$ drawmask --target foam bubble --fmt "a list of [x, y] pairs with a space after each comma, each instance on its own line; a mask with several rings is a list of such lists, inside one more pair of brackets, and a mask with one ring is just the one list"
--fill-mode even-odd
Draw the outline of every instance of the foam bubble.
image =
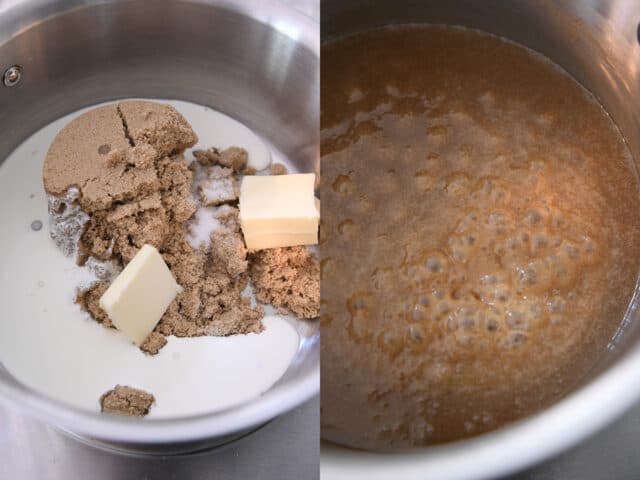
[[344, 236], [347, 238], [352, 238], [354, 234], [355, 230], [355, 225], [352, 219], [346, 219], [341, 222], [337, 225], [337, 230], [339, 234]]
[[332, 187], [333, 191], [342, 195], [349, 195], [353, 193], [355, 189], [353, 182], [349, 176], [345, 175], [339, 175], [333, 180]]
[[422, 351], [426, 346], [427, 342], [425, 341], [426, 337], [424, 327], [420, 324], [414, 324], [409, 325], [406, 331], [405, 345], [413, 351]]
[[411, 317], [413, 321], [423, 321], [427, 319], [428, 317], [428, 312], [426, 308], [420, 305], [415, 305], [413, 308]]
[[510, 334], [507, 338], [507, 346], [513, 347], [517, 347], [523, 344], [527, 341], [527, 335], [521, 332], [517, 332]]
[[377, 338], [377, 344], [379, 348], [392, 357], [394, 357], [401, 353], [404, 348], [404, 340], [402, 336], [397, 334], [394, 330], [386, 329], [381, 331]]
[[523, 315], [521, 311], [515, 310], [509, 310], [506, 315], [506, 322], [509, 328], [515, 330], [529, 330], [529, 321], [525, 315]]

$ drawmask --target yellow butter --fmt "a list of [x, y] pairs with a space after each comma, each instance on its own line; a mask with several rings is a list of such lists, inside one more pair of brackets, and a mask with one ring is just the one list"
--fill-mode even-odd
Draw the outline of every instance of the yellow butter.
[[153, 246], [144, 245], [102, 296], [99, 301], [100, 306], [105, 312], [113, 323], [115, 327], [126, 335], [137, 345], [141, 345], [154, 328], [177, 295], [182, 292], [182, 288], [175, 280], [159, 252]]
[[291, 174], [272, 176], [244, 176], [240, 191], [240, 221], [246, 244], [249, 250], [257, 250], [269, 248], [303, 245], [318, 244], [319, 209], [314, 194], [315, 174]]

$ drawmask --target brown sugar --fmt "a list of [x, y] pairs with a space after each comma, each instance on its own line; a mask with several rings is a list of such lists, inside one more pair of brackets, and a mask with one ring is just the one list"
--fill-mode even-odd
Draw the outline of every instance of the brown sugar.
[[[219, 336], [262, 332], [262, 306], [253, 306], [250, 298], [242, 295], [252, 278], [257, 300], [306, 318], [317, 318], [319, 306], [319, 268], [317, 258], [301, 247], [258, 252], [249, 257], [240, 231], [238, 203], [238, 173], [248, 174], [246, 150], [236, 147], [219, 150], [215, 148], [193, 152], [197, 161], [190, 164], [183, 155], [184, 149], [194, 144], [198, 139], [184, 118], [171, 107], [147, 102], [124, 102], [91, 110], [64, 127], [51, 146], [44, 167], [44, 186], [54, 200], [51, 204], [55, 210], [82, 210], [83, 220], [75, 223], [79, 248], [69, 246], [65, 238], [58, 239], [68, 253], [78, 252], [78, 263], [112, 262], [117, 272], [129, 262], [143, 245], [150, 244], [157, 248], [183, 290], [169, 307], [154, 330], [140, 348], [147, 354], [156, 354], [166, 343], [166, 335], [186, 337], [209, 335]], [[108, 286], [109, 276], [102, 276], [100, 281], [78, 292], [76, 301], [93, 319], [109, 328], [115, 328], [98, 303]], [[208, 241], [199, 245], [188, 235], [195, 229], [204, 229]], [[64, 238], [65, 228], [60, 228], [56, 234]], [[77, 194], [67, 195], [72, 187], [77, 188]]]
[[[235, 245], [235, 248], [226, 248], [227, 256], [218, 255], [220, 247], [212, 244], [210, 251], [204, 248], [194, 249], [186, 239], [183, 229], [173, 228], [169, 242], [172, 248], [162, 252], [165, 260], [184, 291], [169, 308], [155, 330], [164, 335], [189, 336], [212, 335], [228, 335], [240, 333], [261, 332], [263, 312], [261, 307], [251, 307], [250, 299], [241, 296], [248, 283], [248, 275], [238, 266], [246, 261], [246, 251], [243, 246], [240, 231], [230, 231], [226, 233], [228, 246]], [[233, 219], [233, 215], [229, 214], [229, 220]], [[214, 232], [212, 237], [218, 233]]]
[[[213, 232], [215, 239], [211, 248], [194, 248], [187, 239], [188, 226], [198, 207], [192, 191], [206, 179], [220, 177], [236, 183], [232, 170], [222, 164], [241, 169], [246, 163], [246, 152], [238, 148], [227, 149], [220, 154], [221, 164], [211, 164], [202, 168], [207, 170], [196, 183], [194, 172], [181, 152], [198, 140], [185, 119], [172, 107], [148, 102], [123, 102], [87, 112], [64, 128], [51, 145], [44, 167], [44, 185], [50, 195], [61, 196], [73, 186], [79, 190], [77, 203], [88, 216], [79, 241], [78, 263], [83, 264], [90, 258], [113, 262], [121, 270], [145, 243], [158, 249], [184, 291], [176, 298], [141, 349], [153, 355], [166, 343], [165, 336], [227, 335], [262, 331], [263, 308], [254, 306], [242, 294], [248, 283], [246, 252], [238, 225], [238, 211], [234, 205], [223, 205], [212, 215], [225, 232]], [[109, 284], [98, 282], [78, 293], [76, 302], [98, 322], [113, 329], [111, 321], [99, 306], [99, 300]]]
[[250, 273], [256, 297], [260, 302], [268, 303], [277, 308], [286, 308], [300, 318], [315, 318], [319, 315], [320, 293], [320, 274], [318, 258], [303, 247], [293, 247], [269, 249], [256, 252], [251, 255]]
[[127, 386], [116, 385], [113, 389], [104, 393], [100, 398], [101, 411], [105, 413], [133, 416], [146, 416], [149, 412], [151, 407], [156, 400], [153, 395], [145, 391]]
[[201, 202], [206, 206], [217, 205], [238, 200], [239, 196], [239, 184], [233, 173], [233, 169], [214, 165], [208, 168], [207, 177], [199, 183], [199, 188]]
[[230, 168], [237, 173], [246, 173], [248, 158], [248, 154], [245, 149], [237, 147], [231, 147], [221, 151], [216, 148], [212, 148], [205, 150], [196, 150], [193, 152], [194, 156], [199, 163], [204, 166], [218, 165]]
[[162, 347], [166, 346], [167, 341], [165, 336], [157, 332], [153, 331], [147, 338], [144, 343], [139, 348], [146, 353], [153, 355], [157, 354]]
[[144, 101], [126, 101], [118, 104], [117, 109], [122, 121], [127, 138], [132, 146], [147, 144], [156, 150], [158, 156], [162, 157], [181, 152], [195, 144], [198, 140], [197, 136], [183, 116], [172, 107], [166, 104]]
[[288, 174], [288, 170], [286, 166], [282, 164], [278, 163], [273, 163], [270, 168], [271, 174], [272, 175], [284, 175]]
[[118, 171], [107, 163], [107, 154], [112, 150], [128, 151], [130, 145], [124, 133], [122, 122], [118, 114], [116, 105], [108, 105], [88, 111], [81, 117], [82, 121], [69, 122], [55, 138], [48, 151], [43, 173], [45, 190], [50, 194], [57, 195], [63, 195], [71, 186], [84, 187], [88, 181], [103, 178], [111, 178], [113, 174], [123, 173], [124, 167]]
[[99, 282], [94, 284], [90, 287], [84, 290], [79, 291], [75, 301], [81, 306], [81, 308], [90, 314], [94, 320], [106, 327], [115, 328], [105, 312], [99, 307], [99, 299], [106, 291], [108, 287], [106, 283]]
[[246, 272], [248, 267], [247, 254], [247, 250], [242, 240], [238, 234], [225, 231], [214, 231], [211, 235], [212, 260], [217, 264], [223, 266], [227, 274], [234, 277], [238, 276]]

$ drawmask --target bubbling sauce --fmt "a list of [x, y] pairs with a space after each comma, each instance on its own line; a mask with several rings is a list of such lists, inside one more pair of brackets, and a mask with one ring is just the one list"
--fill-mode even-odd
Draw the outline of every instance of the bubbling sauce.
[[534, 52], [494, 36], [460, 28], [423, 26], [389, 28], [353, 36], [323, 45], [322, 110], [322, 304], [322, 434], [327, 440], [367, 449], [400, 449], [455, 440], [489, 431], [552, 404], [576, 386], [602, 354], [623, 317], [634, 288], [639, 263], [637, 189], [630, 153], [614, 124], [590, 94], [558, 67]]

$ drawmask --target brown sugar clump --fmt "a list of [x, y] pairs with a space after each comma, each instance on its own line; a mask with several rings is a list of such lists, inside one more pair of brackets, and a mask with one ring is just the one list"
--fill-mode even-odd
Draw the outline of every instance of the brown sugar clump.
[[142, 144], [147, 144], [151, 146], [157, 151], [157, 155], [162, 157], [176, 153], [194, 145], [198, 139], [191, 127], [181, 114], [169, 105], [145, 101], [128, 101], [118, 104], [118, 112], [124, 126], [125, 133], [132, 146], [138, 146]]
[[73, 186], [80, 190], [79, 204], [86, 213], [109, 209], [114, 204], [126, 203], [150, 195], [158, 190], [158, 179], [154, 162], [174, 152], [180, 152], [196, 143], [197, 137], [184, 118], [173, 107], [149, 102], [134, 101], [100, 107], [85, 113], [64, 127], [51, 144], [46, 157], [43, 172], [44, 186], [48, 194], [60, 196]]
[[263, 329], [262, 321], [263, 311], [261, 307], [251, 307], [250, 299], [241, 296], [248, 283], [246, 271], [246, 252], [239, 232], [228, 231], [224, 234], [213, 233], [211, 238], [225, 238], [221, 245], [212, 245], [209, 251], [202, 248], [196, 250], [188, 243], [182, 230], [172, 232], [170, 244], [171, 248], [161, 252], [177, 281], [185, 289], [171, 305], [157, 326], [156, 331], [165, 335], [188, 336], [213, 335], [220, 336], [242, 333], [260, 333]]
[[120, 157], [130, 149], [130, 145], [124, 133], [124, 129], [116, 105], [107, 105], [87, 112], [64, 127], [51, 144], [44, 165], [43, 177], [45, 190], [50, 194], [57, 195], [63, 195], [72, 185], [81, 188], [91, 179], [106, 178], [115, 169], [107, 159], [109, 152], [116, 150], [120, 151]]
[[155, 159], [159, 157], [158, 153], [154, 147], [148, 144], [141, 144], [131, 149], [129, 157], [127, 160], [130, 165], [135, 165], [136, 167], [144, 169], [152, 167], [154, 164]]
[[145, 391], [127, 386], [116, 385], [113, 389], [106, 392], [100, 397], [101, 411], [105, 413], [133, 416], [146, 416], [149, 412], [151, 407], [156, 400], [153, 395]]
[[192, 199], [191, 190], [193, 176], [188, 164], [183, 155], [179, 155], [174, 157], [166, 157], [157, 162], [157, 166], [162, 197], [162, 202], [169, 215], [170, 222], [177, 222], [181, 224], [189, 219], [195, 212], [197, 208], [196, 202]]
[[165, 336], [157, 332], [153, 331], [151, 333], [140, 347], [140, 349], [146, 353], [153, 355], [157, 354], [162, 347], [166, 345], [167, 341]]
[[246, 150], [242, 148], [236, 147], [231, 147], [222, 151], [222, 155], [220, 160], [220, 164], [227, 167], [232, 168], [236, 173], [240, 173], [246, 168], [248, 161], [248, 154]]
[[82, 309], [88, 312], [92, 316], [94, 320], [109, 328], [115, 328], [105, 312], [99, 307], [99, 299], [106, 291], [108, 287], [107, 283], [98, 282], [87, 289], [79, 292], [76, 298], [76, 302], [80, 305]]
[[248, 266], [247, 255], [247, 250], [241, 237], [235, 233], [224, 231], [214, 231], [211, 235], [211, 253], [213, 262], [222, 267], [226, 273], [233, 277], [236, 277], [247, 271]]
[[80, 241], [82, 257], [93, 256], [101, 260], [117, 259], [123, 266], [130, 261], [144, 244], [150, 244], [157, 248], [161, 248], [168, 231], [168, 219], [166, 210], [162, 207], [145, 210], [138, 206], [140, 202], [127, 204], [108, 211], [102, 211], [94, 213], [89, 220]]
[[219, 165], [221, 158], [221, 152], [217, 148], [213, 147], [206, 150], [194, 150], [193, 154], [196, 160], [200, 165], [204, 166]]
[[201, 202], [206, 206], [219, 205], [223, 203], [232, 202], [238, 200], [239, 196], [239, 185], [230, 168], [215, 165], [208, 168], [207, 177], [200, 182], [198, 188], [200, 195]]
[[213, 215], [215, 219], [216, 219], [230, 231], [238, 233], [240, 232], [239, 209], [230, 205], [225, 204], [216, 208], [216, 209]]
[[288, 174], [288, 170], [286, 166], [282, 164], [278, 163], [273, 163], [270, 168], [271, 175], [284, 175]]
[[260, 302], [268, 303], [277, 308], [287, 308], [299, 318], [314, 318], [319, 315], [320, 293], [320, 272], [318, 259], [305, 248], [299, 247], [293, 247], [270, 249], [259, 251], [251, 255], [250, 274], [256, 297]]
[[196, 150], [193, 152], [194, 156], [199, 163], [204, 166], [218, 165], [232, 169], [236, 173], [246, 173], [248, 158], [248, 153], [245, 149], [237, 147], [230, 147], [222, 151], [221, 151], [216, 148], [212, 148], [205, 150]]

